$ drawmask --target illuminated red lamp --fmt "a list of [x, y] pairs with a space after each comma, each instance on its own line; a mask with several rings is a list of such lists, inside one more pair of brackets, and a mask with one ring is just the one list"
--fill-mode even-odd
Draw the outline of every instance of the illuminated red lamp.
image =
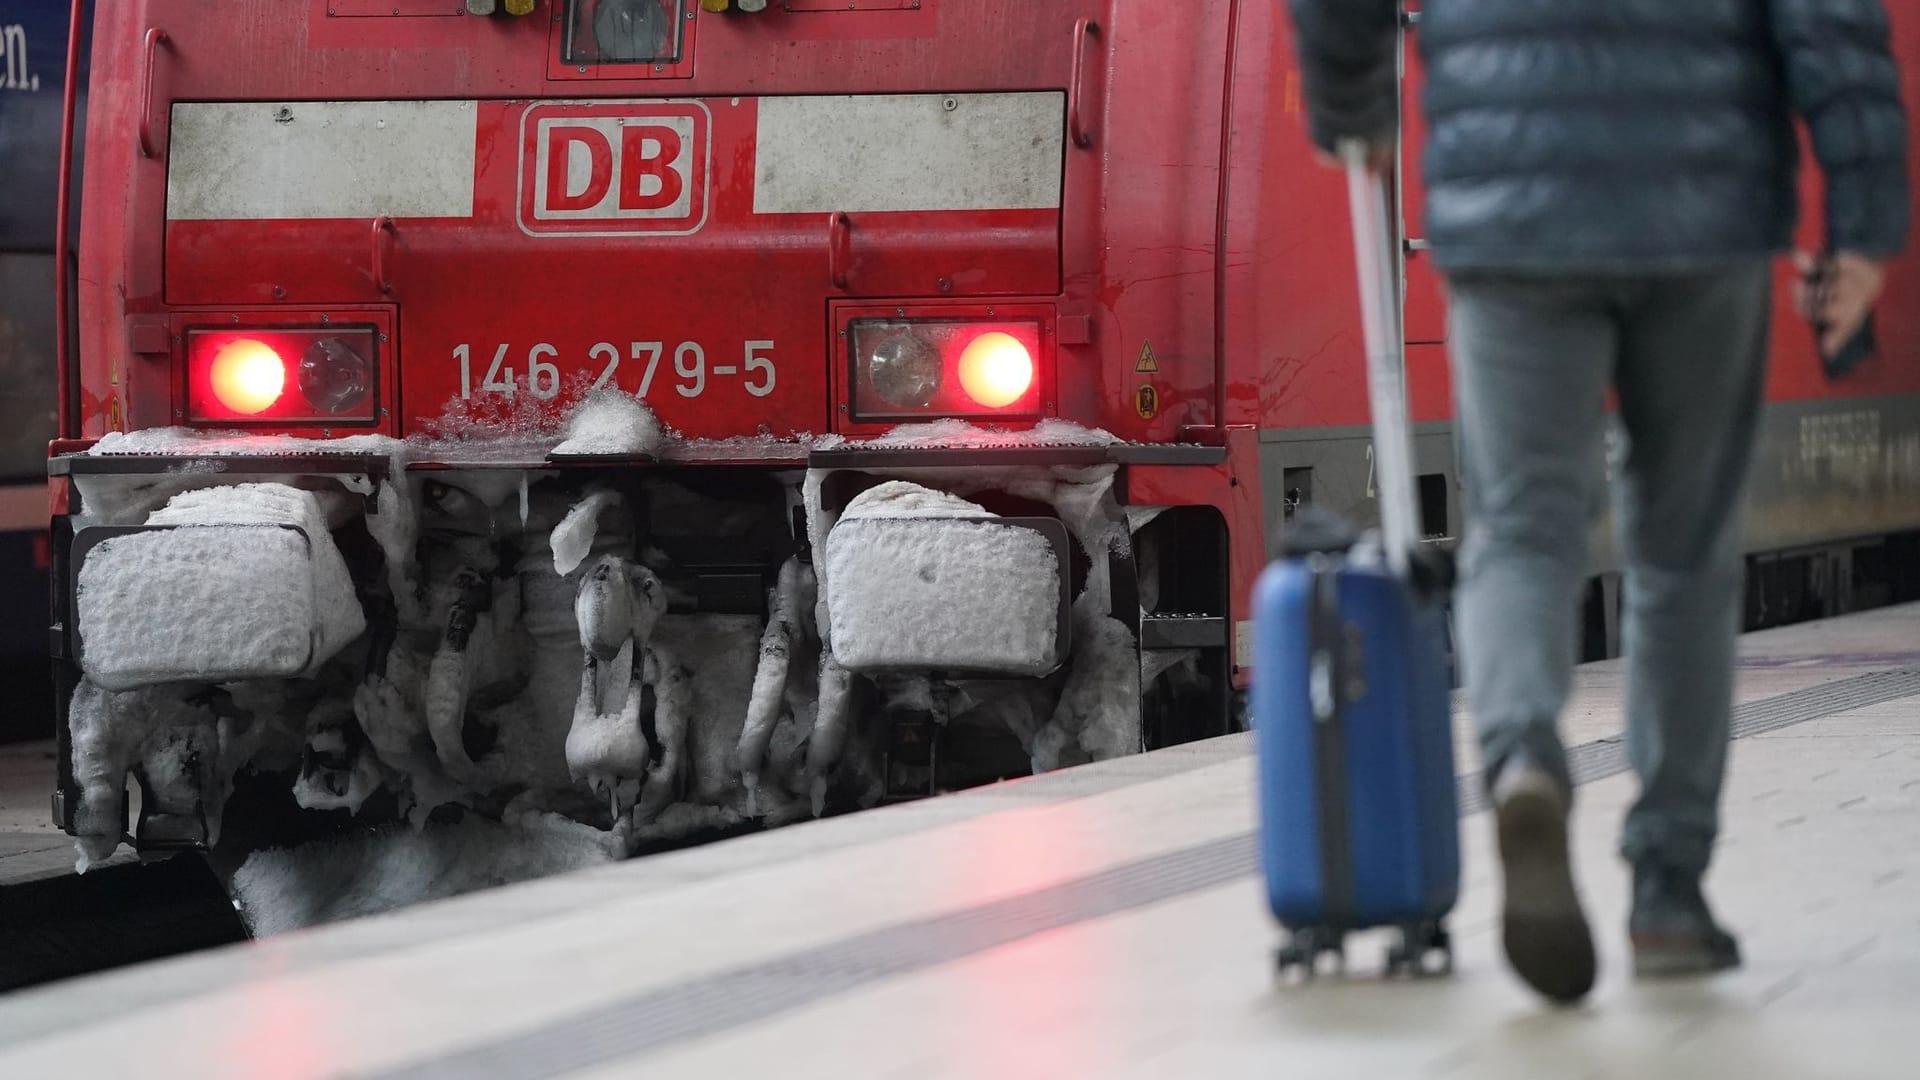
[[324, 327], [309, 329], [252, 329], [232, 328], [190, 330], [187, 335], [187, 418], [190, 423], [230, 423], [281, 426], [372, 426], [379, 420], [377, 334], [373, 327]]
[[975, 338], [963, 349], [958, 364], [958, 375], [963, 389], [974, 402], [991, 409], [1004, 409], [1020, 401], [1034, 384], [1035, 368], [1031, 351], [1015, 337], [1002, 331], [990, 331]]
[[1014, 420], [1038, 417], [1042, 409], [1039, 395], [1041, 323], [899, 317], [888, 319], [857, 319], [849, 324], [852, 419], [863, 423], [912, 421], [946, 417]]
[[215, 348], [209, 371], [209, 380], [215, 401], [224, 408], [241, 415], [254, 416], [266, 411], [279, 401], [286, 383], [287, 363], [270, 345], [253, 338], [238, 338]]

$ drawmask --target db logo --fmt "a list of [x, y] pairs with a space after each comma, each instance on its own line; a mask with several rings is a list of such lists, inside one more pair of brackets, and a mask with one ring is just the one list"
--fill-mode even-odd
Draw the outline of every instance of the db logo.
[[701, 103], [654, 101], [530, 106], [523, 115], [518, 224], [528, 233], [597, 236], [636, 234], [685, 235], [699, 230], [706, 220], [710, 116]]

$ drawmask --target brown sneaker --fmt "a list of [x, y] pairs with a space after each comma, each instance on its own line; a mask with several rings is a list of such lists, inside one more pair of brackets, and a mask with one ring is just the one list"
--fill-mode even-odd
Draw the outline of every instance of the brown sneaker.
[[1545, 771], [1524, 761], [1514, 761], [1500, 771], [1492, 793], [1504, 879], [1504, 950], [1516, 973], [1538, 992], [1560, 1005], [1583, 999], [1595, 983], [1597, 963], [1590, 930], [1573, 880], [1567, 826], [1569, 799], [1561, 784]]

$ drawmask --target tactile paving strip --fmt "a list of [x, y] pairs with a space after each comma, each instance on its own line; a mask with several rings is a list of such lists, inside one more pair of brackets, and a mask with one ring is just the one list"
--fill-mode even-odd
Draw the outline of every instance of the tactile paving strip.
[[[1258, 870], [1255, 836], [1246, 833], [1183, 849], [954, 913], [884, 928], [785, 956], [636, 994], [526, 1032], [382, 1072], [359, 1074], [367, 1080], [426, 1080], [430, 1078], [526, 1078], [560, 1076], [746, 1026], [864, 985], [962, 959], [1043, 932], [1139, 908], [1225, 884]], [[1750, 703], [1735, 709], [1731, 733], [1739, 739], [1877, 704], [1920, 695], [1920, 667], [1871, 673]], [[1576, 781], [1584, 785], [1628, 770], [1624, 742], [1608, 738], [1571, 749], [1568, 760]], [[1462, 816], [1486, 809], [1479, 773], [1459, 779]]]
[[[1759, 735], [1802, 723], [1886, 702], [1920, 695], [1920, 667], [1868, 673], [1736, 706], [1731, 719], [1731, 733], [1734, 740]], [[1624, 737], [1609, 737], [1568, 749], [1568, 766], [1574, 782], [1583, 786], [1630, 770]], [[1462, 816], [1484, 811], [1489, 804], [1480, 772], [1461, 778], [1459, 795]]]

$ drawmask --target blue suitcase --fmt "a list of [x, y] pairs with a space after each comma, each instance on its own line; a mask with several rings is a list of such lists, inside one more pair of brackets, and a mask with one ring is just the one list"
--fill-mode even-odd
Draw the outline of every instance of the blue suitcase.
[[1458, 897], [1460, 866], [1444, 600], [1452, 569], [1446, 555], [1421, 546], [1415, 536], [1411, 441], [1406, 421], [1399, 307], [1382, 184], [1349, 153], [1349, 179], [1367, 344], [1382, 529], [1358, 542], [1343, 521], [1305, 508], [1289, 530], [1282, 556], [1262, 574], [1254, 599], [1256, 649], [1252, 709], [1258, 761], [1261, 852], [1271, 910], [1288, 935], [1278, 954], [1281, 970], [1312, 974], [1325, 953], [1344, 961], [1344, 937], [1351, 931], [1393, 926], [1402, 934], [1388, 956], [1388, 973], [1451, 970], [1451, 946], [1444, 924]]
[[1375, 927], [1398, 927], [1402, 938], [1389, 954], [1387, 970], [1419, 973], [1436, 954], [1442, 971], [1450, 967], [1450, 942], [1443, 923], [1459, 895], [1459, 838], [1442, 607], [1367, 554], [1335, 550], [1300, 550], [1269, 567], [1257, 587], [1254, 702], [1261, 810], [1261, 852], [1271, 910], [1290, 934], [1279, 955], [1281, 967], [1311, 973], [1322, 953], [1341, 955], [1347, 932]]

